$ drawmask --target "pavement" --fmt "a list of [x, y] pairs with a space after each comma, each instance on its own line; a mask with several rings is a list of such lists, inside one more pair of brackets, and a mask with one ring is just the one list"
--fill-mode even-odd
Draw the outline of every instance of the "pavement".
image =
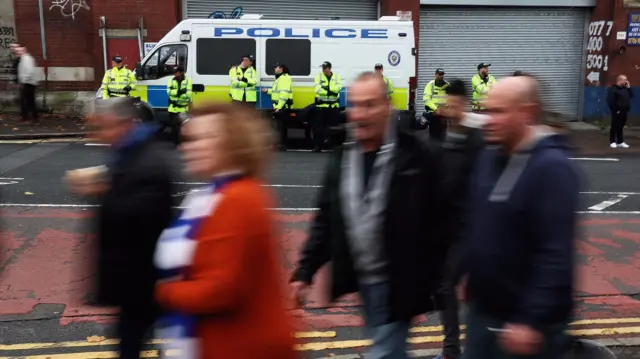
[[[66, 170], [103, 164], [106, 147], [74, 139], [58, 140], [0, 141], [0, 209], [2, 213], [0, 259], [0, 358], [62, 359], [115, 358], [116, 342], [113, 338], [114, 309], [89, 307], [83, 304], [91, 294], [90, 285], [93, 279], [91, 267], [95, 238], [87, 222], [92, 217], [95, 207], [81, 199], [69, 194], [61, 180]], [[640, 262], [640, 170], [640, 157], [630, 152], [618, 152], [607, 156], [575, 157], [575, 162], [580, 168], [585, 179], [581, 207], [580, 233], [577, 244], [578, 288], [576, 296], [578, 307], [571, 329], [576, 336], [597, 339], [614, 348], [622, 358], [637, 356], [636, 346], [640, 346]], [[277, 205], [272, 209], [281, 228], [282, 282], [284, 286], [294, 266], [314, 212], [314, 200], [328, 154], [297, 151], [277, 154], [267, 184], [277, 197]], [[357, 297], [349, 296], [332, 305], [326, 298], [327, 268], [320, 271], [305, 310], [290, 310], [297, 323], [298, 349], [305, 358], [359, 359], [369, 344], [362, 329], [363, 322]], [[411, 332], [411, 350], [415, 357], [426, 358], [436, 355], [442, 339], [440, 323], [435, 315], [418, 318]], [[188, 179], [177, 181], [176, 198], [200, 184]], [[157, 357], [157, 339], [151, 338], [145, 356]]]
[[10, 113], [2, 113], [0, 116], [0, 140], [37, 139], [42, 139], [66, 137], [76, 137], [88, 135], [88, 130], [86, 120], [81, 117], [71, 117], [64, 115], [49, 114], [47, 113], [41, 114], [38, 122], [31, 121], [27, 122], [21, 121], [21, 115]]

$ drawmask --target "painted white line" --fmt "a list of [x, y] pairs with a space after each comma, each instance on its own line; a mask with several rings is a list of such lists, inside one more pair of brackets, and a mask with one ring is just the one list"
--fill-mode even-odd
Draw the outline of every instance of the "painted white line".
[[[432, 357], [437, 355], [442, 351], [439, 349], [422, 349], [418, 350], [411, 350], [407, 352], [411, 358], [423, 358]], [[362, 354], [345, 354], [343, 355], [333, 355], [333, 356], [318, 358], [321, 359], [359, 359], [368, 358]]]
[[28, 204], [6, 203], [0, 203], [0, 207], [27, 207], [50, 208], [92, 208], [99, 207], [99, 205], [76, 204]]
[[[293, 185], [283, 184], [270, 184], [266, 185], [261, 185], [265, 187], [278, 188], [320, 188], [323, 186], [317, 185], [297, 185], [291, 184]], [[206, 185], [210, 183], [208, 182], [173, 182], [174, 184], [189, 185]]]
[[578, 161], [607, 161], [616, 162], [620, 161], [620, 159], [612, 158], [570, 158], [571, 160]]
[[24, 178], [14, 178], [0, 177], [0, 180], [6, 180], [13, 181], [24, 180]]
[[608, 200], [602, 202], [593, 206], [589, 207], [590, 210], [599, 211], [601, 211], [617, 203], [618, 203], [628, 197], [628, 195], [616, 195], [618, 196], [613, 197]]
[[586, 192], [580, 192], [580, 194], [597, 194], [616, 195], [640, 195], [640, 192], [608, 192], [592, 191], [588, 191]]
[[639, 215], [640, 211], [578, 211], [575, 213], [582, 214], [622, 214], [635, 215]]
[[85, 146], [98, 146], [107, 147], [111, 146], [109, 144], [95, 143], [85, 143]]

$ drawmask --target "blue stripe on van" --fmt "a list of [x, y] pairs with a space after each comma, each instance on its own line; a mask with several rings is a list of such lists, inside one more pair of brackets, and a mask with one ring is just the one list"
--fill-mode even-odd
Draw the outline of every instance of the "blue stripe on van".
[[[160, 85], [149, 85], [147, 88], [147, 96], [148, 104], [153, 108], [168, 108], [168, 102], [167, 87]], [[270, 95], [261, 92], [262, 88], [271, 88], [269, 87], [256, 87], [257, 95], [257, 103], [256, 108], [261, 109], [273, 109], [273, 104]], [[347, 93], [344, 87], [340, 92], [340, 106], [345, 108], [348, 104]]]

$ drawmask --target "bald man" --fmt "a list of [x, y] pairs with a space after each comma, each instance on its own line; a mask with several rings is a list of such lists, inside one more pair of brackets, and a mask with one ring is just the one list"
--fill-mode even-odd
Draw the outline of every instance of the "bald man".
[[573, 248], [576, 231], [576, 211], [578, 207], [579, 184], [577, 171], [569, 157], [569, 147], [562, 136], [539, 125], [540, 105], [537, 80], [529, 77], [510, 77], [496, 83], [486, 102], [488, 119], [484, 129], [486, 141], [492, 144], [480, 154], [473, 180], [469, 231], [462, 268], [466, 274], [466, 298], [470, 298], [465, 355], [469, 359], [500, 359], [536, 356], [536, 358], [561, 358], [563, 351], [562, 339], [573, 309]]

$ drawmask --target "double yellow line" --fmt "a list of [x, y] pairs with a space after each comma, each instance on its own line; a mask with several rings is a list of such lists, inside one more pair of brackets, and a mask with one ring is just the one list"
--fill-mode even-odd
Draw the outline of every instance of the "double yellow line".
[[[640, 324], [640, 317], [634, 318], [621, 318], [582, 320], [571, 323], [571, 327], [582, 326], [605, 326], [607, 327], [595, 328], [572, 329], [568, 332], [579, 337], [595, 337], [640, 334], [640, 326], [618, 326], [626, 324]], [[114, 339], [108, 339], [96, 342], [82, 341], [74, 341], [55, 343], [31, 343], [0, 345], [0, 351], [57, 351], [75, 348], [92, 348], [97, 349], [117, 345], [119, 341]], [[88, 351], [90, 352], [72, 353], [27, 355], [0, 357], [0, 359], [89, 359], [118, 358], [118, 353], [114, 351]], [[359, 348], [369, 346], [372, 342], [368, 340], [347, 340], [343, 341], [320, 341], [301, 344], [297, 344], [295, 349], [299, 351], [317, 351], [347, 349]], [[335, 338], [337, 335], [335, 331], [317, 331], [313, 332], [299, 332], [294, 335], [299, 339], [320, 339]], [[408, 339], [409, 344], [419, 344], [440, 343], [443, 339], [443, 335], [430, 335], [426, 336], [415, 336]], [[442, 326], [418, 326], [410, 329], [412, 334], [425, 333], [442, 333]], [[159, 350], [142, 351], [142, 358], [159, 358]], [[166, 344], [167, 340], [154, 339], [146, 344], [155, 345]], [[179, 352], [168, 350], [166, 356], [177, 356]], [[460, 327], [465, 330], [465, 325]], [[461, 339], [465, 338], [462, 333]]]

